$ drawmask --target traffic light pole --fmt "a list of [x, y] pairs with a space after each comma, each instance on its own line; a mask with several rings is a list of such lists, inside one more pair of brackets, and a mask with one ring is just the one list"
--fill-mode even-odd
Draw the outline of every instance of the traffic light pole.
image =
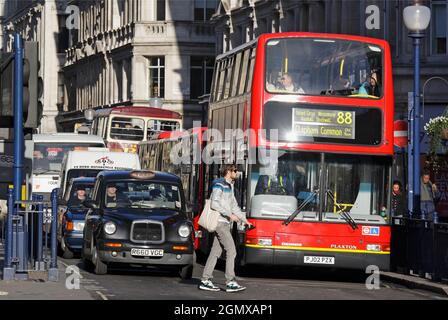
[[23, 167], [24, 145], [23, 122], [23, 65], [24, 51], [20, 34], [16, 33], [14, 37], [14, 50], [15, 54], [14, 65], [14, 167], [14, 201], [22, 201], [22, 175]]

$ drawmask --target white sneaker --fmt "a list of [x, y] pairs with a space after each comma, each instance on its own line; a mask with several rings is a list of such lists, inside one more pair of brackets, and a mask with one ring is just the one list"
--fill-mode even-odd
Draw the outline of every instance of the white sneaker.
[[232, 281], [228, 283], [226, 287], [226, 292], [235, 292], [242, 291], [246, 289], [246, 287], [239, 285], [236, 281]]
[[206, 281], [201, 281], [201, 284], [199, 285], [199, 289], [209, 291], [216, 291], [214, 292], [220, 291], [220, 288], [216, 286], [209, 280], [204, 280]]

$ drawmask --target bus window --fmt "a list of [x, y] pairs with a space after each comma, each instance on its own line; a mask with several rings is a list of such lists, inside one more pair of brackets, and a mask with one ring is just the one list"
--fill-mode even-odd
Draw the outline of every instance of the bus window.
[[180, 129], [180, 123], [176, 121], [162, 120], [148, 120], [147, 133], [147, 140], [151, 140], [155, 134], [156, 134], [162, 131], [175, 131]]
[[304, 205], [302, 212], [298, 217], [305, 217], [313, 219], [317, 219], [319, 200], [317, 191], [319, 187], [319, 175], [321, 164], [319, 154], [293, 153], [280, 152], [278, 162], [254, 165], [252, 169], [252, 174], [250, 180], [252, 200], [251, 207], [251, 217], [270, 217], [285, 218], [292, 214], [300, 205]]
[[[383, 52], [381, 48], [373, 44], [337, 39], [297, 38], [295, 39], [277, 39], [269, 41], [266, 46], [266, 89], [270, 92], [315, 95], [331, 95], [374, 99], [382, 97], [383, 77]], [[281, 76], [279, 81], [277, 74]]]
[[355, 157], [338, 155], [338, 156], [329, 155], [326, 157], [327, 175], [327, 190], [329, 191], [324, 202], [325, 206], [323, 210], [327, 218], [331, 218], [342, 211], [349, 212], [354, 218], [358, 215], [379, 215], [384, 214], [382, 209], [387, 203], [387, 192], [388, 172], [386, 162], [381, 161], [377, 158], [362, 156]]
[[144, 120], [137, 118], [131, 118], [113, 117], [111, 123], [110, 137], [113, 139], [124, 140], [139, 141], [143, 140], [143, 136]]

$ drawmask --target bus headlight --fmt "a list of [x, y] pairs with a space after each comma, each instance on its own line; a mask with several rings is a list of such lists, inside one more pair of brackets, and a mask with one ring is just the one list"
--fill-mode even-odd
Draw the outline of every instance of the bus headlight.
[[116, 227], [115, 223], [111, 222], [107, 222], [104, 226], [104, 232], [105, 230], [106, 234], [111, 235], [115, 233], [116, 231]]
[[178, 230], [178, 234], [182, 237], [186, 238], [187, 237], [191, 234], [191, 230], [189, 226], [184, 224], [185, 225], [181, 225]]

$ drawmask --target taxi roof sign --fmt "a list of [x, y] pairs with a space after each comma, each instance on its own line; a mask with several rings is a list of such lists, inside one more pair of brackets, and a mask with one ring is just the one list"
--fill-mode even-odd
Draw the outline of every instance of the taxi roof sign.
[[137, 179], [151, 179], [155, 177], [155, 173], [152, 171], [134, 171], [130, 173], [130, 176]]

